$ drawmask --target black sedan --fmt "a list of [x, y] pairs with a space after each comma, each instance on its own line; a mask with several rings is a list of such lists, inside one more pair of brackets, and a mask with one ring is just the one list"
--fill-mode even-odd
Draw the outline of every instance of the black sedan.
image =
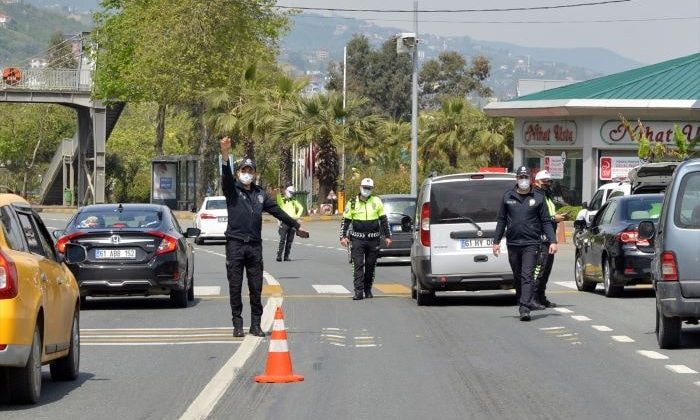
[[185, 308], [194, 298], [194, 258], [192, 245], [185, 238], [198, 236], [199, 230], [191, 227], [183, 231], [171, 210], [166, 206], [150, 204], [102, 204], [82, 207], [69, 221], [66, 230], [54, 232], [57, 250], [63, 254], [67, 242], [83, 245], [87, 251], [87, 258], [83, 263], [67, 264], [78, 281], [82, 302], [89, 296], [140, 295], [168, 295], [175, 306]]
[[388, 194], [380, 196], [384, 207], [384, 211], [387, 216], [390, 229], [392, 233], [392, 243], [390, 247], [386, 247], [384, 241], [380, 241], [379, 257], [393, 256], [398, 257], [410, 256], [411, 243], [412, 239], [413, 219], [415, 215], [416, 197], [408, 194]]
[[658, 221], [663, 200], [663, 194], [645, 194], [613, 198], [605, 204], [595, 216], [590, 226], [585, 226], [585, 221], [581, 220], [575, 222], [582, 231], [573, 238], [576, 247], [575, 262], [575, 281], [578, 289], [582, 291], [593, 291], [597, 282], [603, 282], [606, 297], [619, 296], [623, 291], [625, 285], [644, 283], [651, 283], [651, 275], [650, 268], [653, 256], [653, 244], [638, 237], [638, 223], [644, 220]]

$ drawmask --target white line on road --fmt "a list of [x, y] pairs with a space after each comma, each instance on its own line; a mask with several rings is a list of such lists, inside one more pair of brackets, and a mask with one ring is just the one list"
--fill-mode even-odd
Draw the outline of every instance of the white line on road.
[[700, 381], [697, 381], [693, 383], [695, 384], [693, 385], [700, 386]]
[[81, 346], [171, 346], [180, 345], [203, 344], [241, 344], [241, 341], [204, 341], [182, 342], [153, 342], [131, 343], [124, 342], [106, 343], [94, 343], [86, 342], [81, 340]]
[[609, 327], [601, 325], [592, 325], [592, 328], [602, 332], [608, 332], [613, 331], [613, 329]]
[[216, 296], [220, 295], [221, 291], [221, 287], [219, 286], [194, 286], [194, 292], [195, 296]]
[[349, 294], [351, 293], [348, 289], [341, 285], [311, 285], [319, 294]]
[[562, 281], [558, 282], [553, 282], [556, 284], [560, 286], [568, 288], [577, 290], [576, 283], [573, 281]]
[[611, 336], [611, 338], [615, 341], [624, 343], [628, 343], [635, 342], [635, 340], [627, 336], [623, 336]]
[[562, 326], [560, 327], [551, 327], [541, 328], [539, 329], [545, 331], [554, 330], [559, 330], [564, 329], [566, 328]]
[[698, 373], [698, 372], [684, 365], [665, 365], [666, 368], [671, 371], [676, 373], [683, 374], [694, 374]]
[[563, 334], [557, 335], [555, 336], [559, 338], [570, 337], [576, 336], [579, 334], [575, 333], [570, 333], [568, 334]]
[[641, 355], [647, 357], [651, 359], [660, 360], [668, 359], [669, 357], [660, 353], [654, 351], [642, 350], [637, 350], [636, 352]]
[[573, 311], [567, 308], [559, 307], [553, 309], [556, 311], [562, 313], [573, 313]]
[[591, 319], [586, 316], [582, 315], [572, 315], [571, 317], [576, 320], [579, 321], [591, 321]]

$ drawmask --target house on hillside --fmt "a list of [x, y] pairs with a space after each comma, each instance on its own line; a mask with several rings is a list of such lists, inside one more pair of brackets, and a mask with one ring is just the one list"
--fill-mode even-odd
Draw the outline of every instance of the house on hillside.
[[6, 27], [7, 23], [9, 23], [10, 19], [10, 17], [5, 14], [1, 12], [0, 13], [0, 28], [2, 28]]

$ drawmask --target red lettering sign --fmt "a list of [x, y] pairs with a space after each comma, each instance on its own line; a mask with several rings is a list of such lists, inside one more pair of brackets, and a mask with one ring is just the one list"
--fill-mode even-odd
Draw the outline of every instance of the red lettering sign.
[[600, 180], [608, 180], [612, 179], [612, 158], [608, 157], [601, 157], [600, 162]]

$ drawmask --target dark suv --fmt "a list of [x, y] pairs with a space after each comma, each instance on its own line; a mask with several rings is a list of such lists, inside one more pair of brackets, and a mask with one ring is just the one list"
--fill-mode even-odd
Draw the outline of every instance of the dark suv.
[[652, 273], [656, 295], [656, 330], [658, 343], [661, 348], [674, 348], [679, 346], [681, 335], [681, 323], [697, 324], [700, 319], [700, 250], [700, 159], [694, 159], [683, 163], [677, 167], [666, 192], [657, 230], [652, 221], [641, 222], [639, 228], [639, 234], [641, 238], [653, 239], [655, 255], [652, 264]]

